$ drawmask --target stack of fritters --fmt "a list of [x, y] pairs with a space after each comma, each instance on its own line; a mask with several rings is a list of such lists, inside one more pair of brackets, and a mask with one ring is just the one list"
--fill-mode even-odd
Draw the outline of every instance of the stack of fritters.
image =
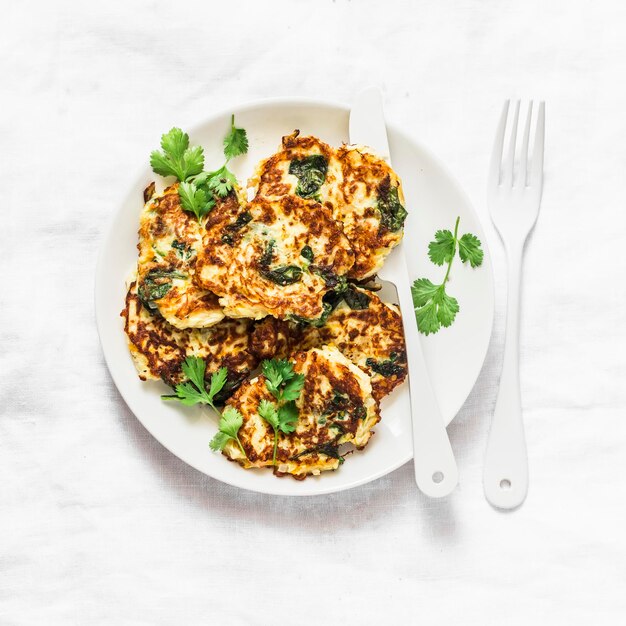
[[336, 446], [352, 441], [359, 449], [366, 444], [379, 417], [378, 402], [407, 377], [401, 318], [397, 309], [360, 284], [379, 270], [385, 257], [401, 239], [406, 212], [399, 178], [388, 165], [366, 149], [350, 145], [335, 149], [313, 137], [299, 137], [298, 131], [283, 139], [282, 150], [260, 163], [250, 183], [255, 193], [251, 201], [245, 201], [237, 188], [200, 219], [182, 209], [176, 184], [155, 196], [154, 183], [146, 190], [140, 223], [137, 277], [130, 285], [123, 314], [131, 353], [141, 379], [161, 379], [173, 386], [184, 378], [181, 365], [189, 355], [205, 359], [207, 378], [221, 366], [228, 367], [228, 382], [219, 399], [235, 406], [245, 418], [239, 434], [248, 459], [237, 446], [228, 444], [223, 453], [248, 468], [272, 464], [273, 429], [257, 414], [260, 399], [270, 399], [262, 376], [246, 380], [262, 359], [291, 358], [297, 372], [305, 374], [305, 386], [298, 401], [299, 416], [295, 433], [280, 435], [275, 472], [300, 477], [337, 467], [342, 460]]

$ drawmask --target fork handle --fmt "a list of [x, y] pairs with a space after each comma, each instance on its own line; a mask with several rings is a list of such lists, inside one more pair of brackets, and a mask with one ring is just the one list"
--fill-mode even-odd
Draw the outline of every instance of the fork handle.
[[500, 384], [487, 445], [483, 475], [483, 485], [486, 498], [495, 507], [509, 509], [519, 506], [525, 499], [528, 487], [528, 460], [522, 416], [519, 374], [519, 321], [521, 274], [523, 249], [523, 241], [507, 252], [508, 289], [504, 356]]

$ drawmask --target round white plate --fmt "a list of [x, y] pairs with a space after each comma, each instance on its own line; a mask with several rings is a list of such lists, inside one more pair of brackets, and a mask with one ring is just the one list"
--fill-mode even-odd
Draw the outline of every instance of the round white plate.
[[[288, 477], [277, 478], [268, 470], [245, 470], [209, 450], [208, 443], [216, 431], [217, 417], [209, 410], [163, 402], [159, 397], [169, 389], [161, 382], [140, 382], [128, 352], [121, 315], [125, 294], [125, 280], [136, 262], [138, 220], [142, 205], [142, 191], [156, 177], [147, 166], [150, 149], [157, 147], [159, 138], [155, 136], [154, 146], [146, 146], [146, 167], [122, 202], [105, 237], [98, 262], [96, 277], [96, 312], [98, 328], [105, 358], [115, 383], [130, 408], [150, 433], [172, 453], [201, 472], [229, 484], [259, 492], [284, 495], [311, 495], [329, 493], [357, 486], [389, 473], [412, 458], [408, 384], [403, 384], [382, 402], [382, 419], [371, 442], [364, 451], [350, 455], [339, 469], [301, 482]], [[426, 247], [437, 229], [453, 229], [456, 216], [460, 216], [460, 233], [473, 232], [482, 240], [485, 256], [482, 267], [473, 270], [455, 260], [448, 291], [459, 300], [460, 310], [454, 325], [435, 334], [421, 339], [433, 386], [447, 424], [453, 419], [475, 384], [486, 354], [491, 333], [494, 303], [492, 267], [481, 225], [466, 196], [443, 166], [422, 146], [390, 122], [388, 132], [394, 167], [402, 179], [409, 213], [405, 233], [411, 278], [427, 277], [435, 282], [441, 280], [444, 272], [429, 261]], [[282, 136], [298, 128], [303, 135], [312, 134], [333, 145], [348, 141], [348, 106], [291, 99], [251, 103], [214, 116], [194, 128], [187, 129], [192, 143], [204, 145], [206, 169], [220, 166], [224, 158], [221, 152], [222, 140], [229, 127], [231, 113], [235, 112], [237, 125], [248, 130], [250, 152], [230, 165], [241, 181], [247, 180], [256, 162], [277, 150]]]

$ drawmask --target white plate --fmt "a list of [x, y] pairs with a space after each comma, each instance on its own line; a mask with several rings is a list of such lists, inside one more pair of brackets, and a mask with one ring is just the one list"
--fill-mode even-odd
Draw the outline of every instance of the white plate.
[[[156, 177], [147, 166], [124, 198], [103, 241], [96, 273], [96, 316], [103, 351], [112, 376], [127, 404], [149, 432], [171, 452], [196, 469], [226, 483], [258, 492], [286, 495], [311, 495], [329, 493], [357, 486], [389, 473], [412, 458], [408, 387], [405, 383], [382, 402], [382, 419], [371, 442], [364, 451], [350, 455], [338, 470], [299, 482], [289, 477], [277, 478], [268, 470], [245, 470], [209, 450], [208, 443], [216, 430], [216, 416], [208, 410], [162, 402], [160, 395], [169, 389], [161, 382], [142, 383], [137, 376], [127, 348], [120, 311], [123, 307], [126, 278], [136, 262], [138, 218], [141, 210], [143, 189]], [[428, 277], [434, 281], [442, 279], [443, 271], [428, 261], [427, 246], [437, 229], [453, 229], [456, 216], [460, 215], [460, 233], [473, 232], [481, 239], [485, 253], [483, 267], [473, 270], [455, 261], [448, 290], [459, 300], [461, 310], [452, 326], [422, 340], [432, 382], [447, 424], [453, 419], [473, 387], [485, 357], [491, 333], [494, 303], [491, 262], [480, 223], [467, 198], [449, 173], [427, 150], [390, 122], [388, 132], [394, 167], [402, 179], [409, 213], [405, 233], [411, 278]], [[275, 151], [282, 137], [297, 128], [304, 134], [314, 134], [334, 146], [348, 140], [348, 107], [335, 104], [290, 99], [265, 101], [242, 106], [212, 117], [189, 131], [192, 143], [204, 145], [207, 169], [222, 163], [221, 144], [229, 126], [231, 112], [235, 112], [237, 124], [248, 131], [250, 153], [232, 162], [232, 168], [243, 182], [247, 179], [257, 161]], [[159, 144], [155, 135], [154, 146], [146, 146], [146, 165], [150, 150]]]

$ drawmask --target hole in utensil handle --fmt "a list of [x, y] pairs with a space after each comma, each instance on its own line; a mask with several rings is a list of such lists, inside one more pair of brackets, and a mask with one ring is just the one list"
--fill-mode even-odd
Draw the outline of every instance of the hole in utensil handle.
[[444, 479], [444, 475], [441, 471], [437, 471], [433, 473], [432, 477], [432, 481], [437, 484], [441, 483]]

